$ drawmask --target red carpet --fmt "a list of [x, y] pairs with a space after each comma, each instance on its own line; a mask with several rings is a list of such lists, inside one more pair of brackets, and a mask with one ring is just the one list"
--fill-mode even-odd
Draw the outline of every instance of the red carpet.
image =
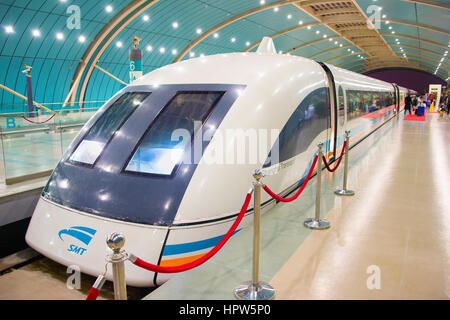
[[426, 117], [425, 115], [421, 116], [411, 115], [406, 116], [403, 120], [410, 121], [426, 121]]

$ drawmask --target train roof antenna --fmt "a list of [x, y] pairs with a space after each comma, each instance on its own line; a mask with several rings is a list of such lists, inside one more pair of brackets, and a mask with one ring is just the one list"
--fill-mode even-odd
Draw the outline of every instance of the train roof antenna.
[[269, 53], [276, 54], [277, 52], [272, 38], [268, 37], [264, 37], [261, 42], [256, 52], [259, 53]]

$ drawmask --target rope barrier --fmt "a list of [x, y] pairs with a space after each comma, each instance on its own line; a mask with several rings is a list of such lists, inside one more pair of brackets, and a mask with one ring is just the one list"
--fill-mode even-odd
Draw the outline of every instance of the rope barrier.
[[207, 261], [211, 258], [221, 249], [234, 233], [241, 222], [247, 210], [252, 196], [251, 192], [249, 192], [246, 197], [244, 204], [236, 220], [230, 229], [227, 233], [217, 245], [209, 252], [205, 255], [198, 259], [194, 261], [180, 266], [172, 267], [164, 267], [152, 264], [145, 261], [141, 259], [130, 253], [128, 258], [131, 262], [137, 266], [152, 272], [163, 273], [178, 273], [186, 271], [197, 267], [201, 265]]
[[41, 122], [35, 122], [26, 118], [27, 117], [23, 116], [21, 117], [28, 122], [35, 124], [43, 124], [48, 122], [52, 120], [56, 115], [57, 114], [53, 114], [50, 118], [45, 121]]
[[86, 300], [97, 300], [98, 297], [101, 289], [103, 286], [106, 280], [105, 276], [104, 275], [100, 275], [97, 279], [93, 286], [91, 288], [87, 297], [86, 296]]
[[347, 143], [347, 141], [345, 141], [342, 149], [341, 154], [335, 167], [333, 168], [335, 169], [331, 169], [324, 156], [322, 158], [324, 164], [328, 171], [333, 173], [334, 172], [337, 170], [340, 165], [343, 158], [344, 153]]
[[315, 156], [315, 157], [312, 165], [304, 182], [295, 195], [290, 198], [284, 198], [279, 196], [272, 191], [265, 184], [263, 188], [271, 197], [280, 202], [291, 202], [297, 199], [303, 191], [308, 183], [313, 173], [318, 160], [318, 155]]

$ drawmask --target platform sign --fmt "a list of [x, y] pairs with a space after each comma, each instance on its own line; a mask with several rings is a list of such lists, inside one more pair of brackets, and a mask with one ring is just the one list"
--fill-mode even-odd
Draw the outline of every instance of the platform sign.
[[130, 83], [138, 79], [143, 76], [142, 59], [142, 50], [138, 49], [131, 49], [130, 52], [130, 70], [129, 68], [130, 76]]

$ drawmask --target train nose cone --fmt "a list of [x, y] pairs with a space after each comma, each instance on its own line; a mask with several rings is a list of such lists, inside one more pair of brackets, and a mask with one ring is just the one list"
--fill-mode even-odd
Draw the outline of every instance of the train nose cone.
[[[165, 238], [168, 232], [168, 228], [134, 224], [113, 220], [91, 215], [61, 206], [41, 198], [38, 203], [27, 231], [26, 238], [28, 245], [45, 256], [57, 262], [67, 266], [77, 265], [82, 272], [96, 277], [104, 273], [107, 254], [111, 254], [111, 250], [125, 250], [133, 253], [145, 260], [155, 264], [159, 261]], [[149, 287], [154, 286], [154, 273], [141, 269], [126, 260], [126, 280], [128, 285], [142, 287]], [[108, 268], [107, 280], [112, 280], [112, 268]]]

